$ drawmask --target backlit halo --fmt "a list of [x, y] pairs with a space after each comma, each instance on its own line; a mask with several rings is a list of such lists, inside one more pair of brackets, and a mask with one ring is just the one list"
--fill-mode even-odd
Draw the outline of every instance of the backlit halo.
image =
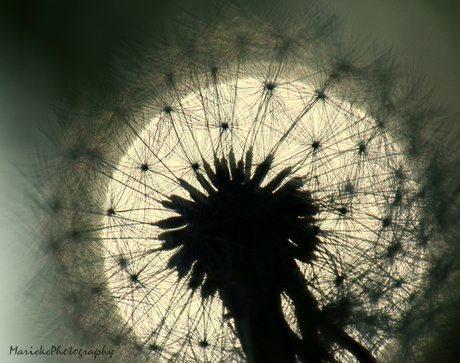
[[[307, 242], [291, 234], [294, 227], [277, 226], [271, 234], [281, 233], [294, 251], [290, 256], [303, 275], [309, 292], [325, 316], [376, 356], [398, 335], [402, 318], [417, 293], [425, 267], [423, 242], [427, 231], [420, 222], [423, 204], [407, 158], [393, 136], [377, 118], [335, 95], [316, 87], [316, 77], [307, 74], [290, 80], [289, 73], [274, 78], [230, 76], [227, 82], [207, 82], [182, 98], [172, 98], [137, 136], [114, 170], [108, 189], [107, 214], [104, 229], [105, 266], [110, 288], [121, 314], [141, 343], [161, 362], [243, 362], [243, 350], [235, 332], [235, 325], [222, 291], [222, 282], [210, 281], [211, 270], [225, 264], [219, 243], [230, 249], [235, 247], [225, 224], [243, 228], [234, 235], [245, 235], [248, 225], [231, 223], [241, 214], [253, 215], [252, 207], [232, 203], [230, 198], [216, 198], [215, 194], [234, 193], [234, 199], [252, 198], [241, 185], [251, 186], [254, 195], [263, 195], [261, 204], [273, 209], [254, 221], [269, 220], [273, 226], [280, 217], [273, 210], [282, 208], [284, 190], [296, 183], [296, 198], [303, 198], [304, 208], [311, 208], [311, 213], [292, 217], [294, 221], [302, 221], [305, 234], [312, 233]], [[293, 300], [283, 291], [281, 295], [285, 320], [296, 335], [301, 337]], [[272, 264], [282, 264], [277, 250], [259, 246], [260, 254]], [[333, 357], [349, 360], [355, 358], [342, 345], [331, 344]], [[207, 272], [196, 272], [199, 263]], [[309, 243], [306, 254], [300, 252]]]

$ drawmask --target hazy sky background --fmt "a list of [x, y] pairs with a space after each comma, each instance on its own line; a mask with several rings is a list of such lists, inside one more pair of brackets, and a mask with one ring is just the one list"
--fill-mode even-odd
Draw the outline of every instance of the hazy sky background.
[[[0, 362], [46, 362], [46, 358], [32, 357], [21, 358], [8, 355], [10, 345], [26, 348], [51, 342], [42, 337], [46, 326], [33, 320], [32, 306], [24, 303], [27, 284], [34, 272], [35, 254], [30, 246], [36, 239], [30, 227], [33, 203], [29, 203], [33, 190], [29, 179], [31, 171], [39, 165], [34, 159], [39, 151], [46, 149], [46, 138], [42, 131], [47, 129], [52, 119], [52, 108], [68, 89], [90, 89], [97, 85], [104, 74], [102, 70], [112, 53], [125, 47], [124, 38], [139, 38], [145, 29], [157, 34], [163, 22], [171, 21], [181, 11], [179, 5], [191, 7], [190, 0], [147, 1], [135, 0], [126, 1], [62, 0], [2, 0], [0, 4], [0, 261], [1, 288], [0, 293]], [[344, 14], [344, 23], [351, 26], [360, 45], [383, 41], [385, 45], [393, 45], [426, 79], [427, 90], [433, 89], [436, 101], [456, 111], [460, 111], [460, 3], [447, 0], [348, 0], [336, 1], [328, 0], [330, 5]], [[200, 0], [194, 5], [201, 6], [214, 1]], [[446, 129], [460, 127], [458, 123], [445, 125]], [[67, 344], [65, 340], [55, 344]]]

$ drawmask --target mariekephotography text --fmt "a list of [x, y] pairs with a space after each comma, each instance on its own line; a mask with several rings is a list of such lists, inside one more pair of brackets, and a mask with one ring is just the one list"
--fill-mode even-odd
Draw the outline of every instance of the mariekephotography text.
[[95, 360], [99, 357], [107, 356], [111, 359], [115, 350], [109, 350], [105, 345], [101, 348], [88, 349], [86, 348], [63, 347], [61, 345], [53, 346], [47, 347], [40, 346], [39, 348], [35, 348], [32, 346], [28, 349], [22, 349], [17, 346], [10, 346], [9, 355], [19, 355], [40, 356], [44, 355], [69, 356], [74, 356], [79, 359], [82, 359], [83, 357], [92, 356]]

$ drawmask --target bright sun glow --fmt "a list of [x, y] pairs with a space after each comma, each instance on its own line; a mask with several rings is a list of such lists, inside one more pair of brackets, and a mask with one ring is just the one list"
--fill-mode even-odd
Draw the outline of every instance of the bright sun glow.
[[[266, 184], [283, 170], [290, 167], [292, 176], [303, 178], [303, 190], [309, 190], [320, 209], [315, 219], [320, 241], [315, 259], [309, 262], [297, 262], [308, 283], [308, 288], [322, 310], [332, 311], [345, 301], [351, 312], [346, 323], [346, 331], [376, 355], [384, 347], [382, 340], [391, 341], [393, 331], [420, 284], [421, 273], [424, 268], [423, 231], [419, 219], [418, 185], [414, 182], [404, 156], [392, 137], [380, 123], [348, 103], [321, 92], [306, 81], [271, 81], [254, 77], [208, 86], [192, 92], [173, 104], [165, 104], [161, 114], [153, 119], [128, 150], [117, 166], [108, 190], [107, 215], [104, 231], [105, 266], [110, 288], [122, 316], [135, 334], [161, 362], [244, 362], [241, 346], [235, 334], [234, 324], [218, 295], [203, 300], [199, 292], [188, 287], [190, 272], [179, 280], [177, 270], [169, 262], [178, 250], [163, 249], [164, 241], [158, 238], [163, 231], [153, 223], [178, 215], [163, 204], [173, 194], [191, 201], [189, 192], [181, 186], [185, 182], [207, 195], [196, 175], [206, 178], [206, 162], [214, 169], [214, 158], [244, 160], [252, 149], [252, 170], [270, 155], [274, 157], [272, 167], [262, 185]], [[299, 334], [288, 298], [283, 296], [285, 316], [293, 331]], [[335, 354], [352, 359], [345, 350], [338, 348]]]

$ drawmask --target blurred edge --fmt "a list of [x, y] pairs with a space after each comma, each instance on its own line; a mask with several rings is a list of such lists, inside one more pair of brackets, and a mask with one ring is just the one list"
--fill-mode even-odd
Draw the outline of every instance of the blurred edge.
[[[40, 131], [46, 129], [52, 117], [52, 108], [68, 90], [88, 90], [96, 87], [105, 76], [105, 70], [113, 55], [128, 46], [124, 39], [140, 39], [148, 34], [161, 34], [161, 27], [175, 18], [186, 8], [193, 12], [193, 8], [205, 9], [209, 4], [218, 5], [220, 0], [129, 0], [78, 0], [1, 0], [0, 5], [0, 231], [2, 289], [0, 293], [0, 361], [5, 362], [46, 362], [46, 357], [21, 357], [9, 355], [9, 345], [27, 348], [31, 345], [66, 343], [46, 341], [30, 313], [33, 302], [23, 301], [27, 283], [36, 271], [32, 269], [34, 256], [25, 249], [24, 239], [34, 240], [27, 228], [27, 199], [24, 191], [31, 190], [26, 177], [18, 173], [17, 166], [29, 164], [37, 150], [46, 149], [46, 139]], [[415, 71], [425, 75], [427, 91], [434, 89], [434, 101], [451, 111], [460, 112], [460, 3], [447, 0], [378, 0], [374, 1], [358, 0], [337, 1], [329, 0], [325, 3], [344, 15], [343, 23], [351, 27], [358, 45], [383, 40], [384, 45], [392, 45], [411, 63], [415, 64]], [[460, 127], [458, 123], [446, 126], [446, 130]], [[300, 6], [305, 1], [293, 0]]]

